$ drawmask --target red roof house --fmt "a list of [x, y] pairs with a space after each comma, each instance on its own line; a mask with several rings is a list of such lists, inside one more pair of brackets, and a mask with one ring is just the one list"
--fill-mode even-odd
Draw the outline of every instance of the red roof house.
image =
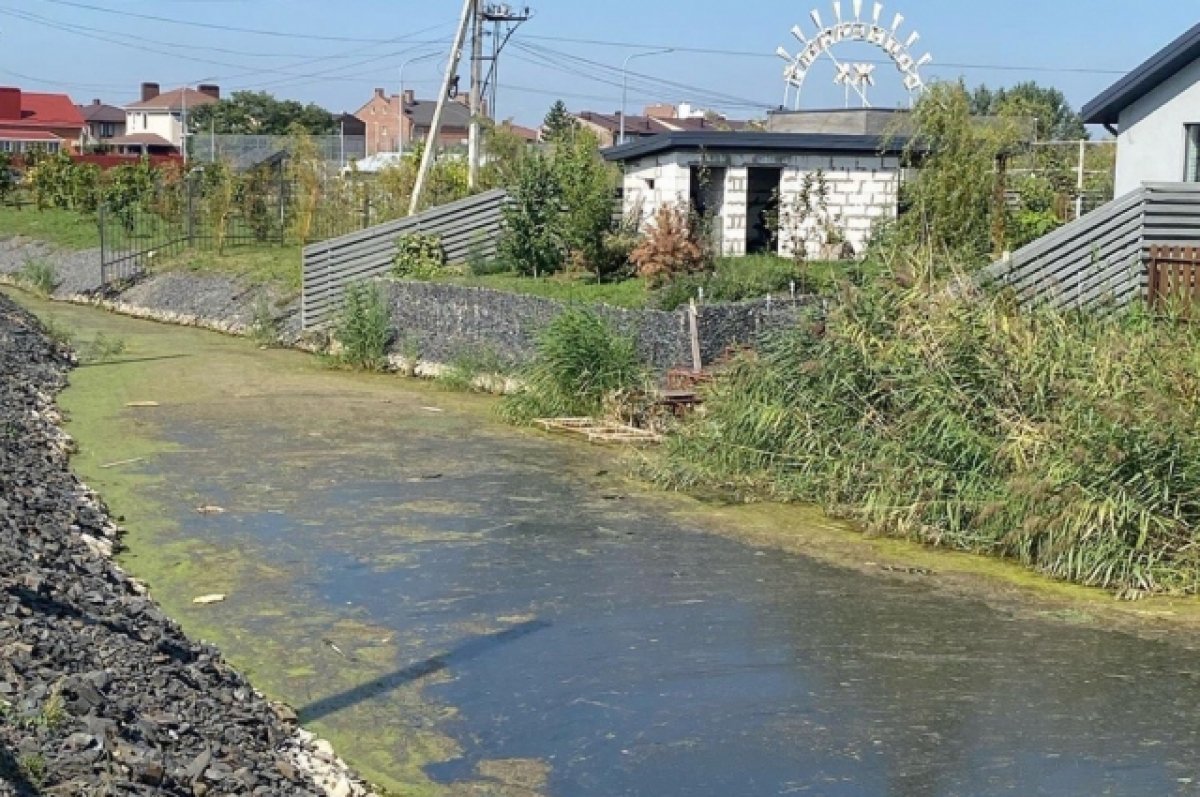
[[51, 151], [78, 151], [86, 124], [80, 111], [68, 95], [27, 92], [11, 87], [0, 87], [0, 152], [21, 153], [37, 147]]

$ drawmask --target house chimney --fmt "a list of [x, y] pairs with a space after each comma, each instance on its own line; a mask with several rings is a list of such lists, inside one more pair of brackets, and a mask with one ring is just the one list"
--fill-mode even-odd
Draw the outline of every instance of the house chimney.
[[101, 104], [101, 100], [97, 98], [92, 100], [92, 105], [95, 106], [100, 106]]
[[213, 98], [213, 99], [220, 100], [220, 90], [219, 86], [211, 84], [202, 84], [198, 86], [198, 91], [203, 94]]
[[22, 97], [20, 88], [6, 87], [0, 87], [0, 120], [17, 120], [21, 118], [22, 108]]
[[403, 101], [404, 107], [413, 107], [416, 103], [415, 90], [411, 89], [405, 89], [403, 96]]
[[375, 88], [374, 93], [376, 98], [385, 99], [385, 90], [382, 88]]
[[141, 85], [141, 101], [143, 102], [155, 99], [160, 93], [160, 86], [158, 83], [148, 82], [143, 82]]

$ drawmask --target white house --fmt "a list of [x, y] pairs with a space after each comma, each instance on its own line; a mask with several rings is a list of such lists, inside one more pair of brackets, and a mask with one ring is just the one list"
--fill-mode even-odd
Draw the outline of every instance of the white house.
[[201, 106], [215, 103], [220, 100], [220, 89], [215, 85], [200, 85], [197, 90], [189, 87], [181, 88], [162, 93], [157, 83], [143, 83], [141, 89], [141, 100], [125, 107], [126, 117], [125, 134], [107, 142], [124, 150], [138, 150], [145, 153], [158, 154], [181, 151], [184, 140], [184, 120], [189, 111]]
[[[665, 203], [689, 204], [715, 220], [720, 251], [727, 256], [771, 252], [789, 256], [802, 244], [812, 259], [863, 254], [876, 226], [897, 217], [902, 174], [902, 156], [908, 139], [880, 134], [696, 131], [660, 134], [606, 150], [604, 156], [624, 167], [624, 207], [626, 214], [640, 212], [645, 222]], [[822, 202], [814, 198], [822, 183], [827, 191]]]
[[1200, 183], [1200, 25], [1197, 25], [1120, 80], [1085, 106], [1082, 111], [1085, 123], [1103, 125], [1118, 138], [1115, 194], [1121, 196], [1137, 189], [1144, 183]]

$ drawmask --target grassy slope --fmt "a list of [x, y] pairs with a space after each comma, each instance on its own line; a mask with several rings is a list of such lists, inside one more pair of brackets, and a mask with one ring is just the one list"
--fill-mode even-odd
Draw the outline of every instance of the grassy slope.
[[85, 249], [99, 246], [99, 230], [95, 220], [72, 211], [53, 209], [39, 211], [32, 206], [27, 205], [20, 208], [0, 204], [0, 237], [14, 236], [18, 235], [46, 241], [68, 249]]

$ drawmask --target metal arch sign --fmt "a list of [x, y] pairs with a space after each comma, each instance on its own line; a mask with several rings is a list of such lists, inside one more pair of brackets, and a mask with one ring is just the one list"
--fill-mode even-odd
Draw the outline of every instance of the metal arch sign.
[[[800, 25], [793, 26], [791, 33], [805, 47], [794, 56], [781, 46], [776, 53], [789, 63], [783, 74], [786, 82], [785, 106], [791, 98], [794, 90], [795, 104], [799, 108], [801, 90], [812, 67], [824, 56], [828, 56], [839, 69], [839, 81], [854, 88], [868, 106], [865, 87], [872, 84], [871, 65], [857, 65], [852, 69], [839, 63], [830, 51], [841, 42], [862, 42], [876, 46], [886, 54], [901, 73], [904, 87], [913, 95], [925, 86], [920, 70], [934, 59], [929, 52], [918, 58], [914, 57], [913, 50], [921, 35], [915, 31], [903, 38], [900, 30], [905, 20], [904, 15], [896, 13], [889, 28], [881, 24], [884, 8], [881, 2], [874, 3], [870, 21], [862, 19], [864, 0], [852, 0], [853, 19], [844, 18], [842, 0], [835, 0], [832, 4], [834, 19], [829, 25], [825, 23], [819, 10], [814, 9], [810, 15], [818, 31], [808, 36]], [[846, 77], [858, 74], [858, 79]]]

